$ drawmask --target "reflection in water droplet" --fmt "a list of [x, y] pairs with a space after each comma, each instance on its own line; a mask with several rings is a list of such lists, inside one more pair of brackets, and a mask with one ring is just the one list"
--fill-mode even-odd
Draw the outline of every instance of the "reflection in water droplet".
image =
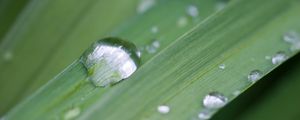
[[140, 2], [137, 7], [137, 13], [141, 14], [144, 13], [156, 4], [156, 0], [140, 0]]
[[286, 33], [283, 35], [283, 40], [288, 43], [291, 44], [290, 50], [292, 51], [296, 51], [300, 50], [300, 39], [299, 34], [295, 31], [290, 31]]
[[248, 80], [251, 82], [255, 82], [261, 78], [262, 76], [262, 72], [258, 70], [253, 70], [253, 72], [252, 70], [248, 76]]
[[189, 5], [186, 10], [187, 14], [191, 16], [192, 17], [197, 17], [199, 13], [198, 10], [197, 6], [193, 5]]
[[72, 109], [71, 109], [65, 113], [63, 118], [65, 119], [63, 120], [68, 120], [73, 119], [79, 115], [81, 111], [80, 108], [76, 107]]
[[272, 58], [272, 63], [275, 64], [279, 64], [285, 61], [287, 58], [286, 54], [284, 52], [280, 51], [281, 52], [277, 52], [276, 55], [275, 54]]
[[155, 34], [159, 31], [157, 26], [153, 26], [151, 29], [151, 31], [154, 35]]
[[142, 53], [138, 50], [136, 53], [139, 58], [141, 57]]
[[187, 18], [182, 16], [183, 17], [180, 17], [177, 21], [177, 26], [180, 27], [185, 27], [187, 25], [188, 21], [188, 19]]
[[138, 67], [140, 58], [138, 56], [138, 51], [134, 44], [131, 43], [117, 38], [105, 38], [94, 43], [89, 49], [85, 51], [81, 58], [81, 62], [84, 64], [88, 71], [88, 74], [89, 78], [95, 86], [105, 86], [113, 84], [127, 78], [135, 72]]
[[228, 100], [225, 96], [220, 93], [216, 92], [212, 92], [210, 93], [204, 97], [203, 101], [202, 101], [205, 108], [212, 109], [217, 109], [223, 107], [225, 104], [226, 106], [226, 104]]
[[226, 67], [226, 65], [224, 64], [222, 64], [220, 65], [219, 66], [220, 69], [225, 69]]
[[166, 114], [169, 113], [170, 109], [169, 106], [163, 105], [161, 105], [157, 107], [157, 111], [162, 114]]
[[145, 48], [148, 53], [155, 53], [160, 46], [160, 44], [158, 40], [154, 40], [151, 44], [146, 46]]

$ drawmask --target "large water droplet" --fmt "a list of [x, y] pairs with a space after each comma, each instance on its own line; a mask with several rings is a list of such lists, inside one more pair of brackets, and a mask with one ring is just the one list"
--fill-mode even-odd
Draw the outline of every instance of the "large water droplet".
[[161, 105], [157, 107], [157, 111], [162, 114], [166, 114], [170, 112], [170, 107], [165, 105]]
[[198, 10], [197, 6], [193, 5], [189, 5], [186, 10], [187, 14], [191, 16], [192, 17], [197, 17], [199, 13]]
[[140, 3], [138, 4], [137, 11], [139, 14], [145, 13], [145, 12], [155, 5], [156, 1], [157, 0], [140, 0]]
[[216, 92], [212, 92], [210, 93], [204, 97], [203, 102], [202, 100], [204, 107], [205, 107], [209, 109], [217, 109], [223, 107], [225, 104], [226, 106], [226, 104], [228, 100], [225, 96], [220, 93]]
[[69, 110], [65, 113], [63, 118], [65, 119], [63, 120], [69, 120], [73, 119], [79, 115], [81, 111], [80, 108], [76, 107], [74, 108], [73, 108]]
[[105, 38], [94, 43], [89, 49], [85, 51], [81, 58], [81, 62], [84, 64], [88, 71], [88, 74], [89, 78], [95, 86], [105, 86], [113, 84], [127, 78], [135, 72], [138, 67], [140, 60], [138, 53], [140, 53], [139, 52], [133, 43], [128, 42], [120, 39], [118, 38]]
[[262, 72], [258, 70], [253, 70], [253, 72], [252, 70], [248, 76], [248, 80], [251, 82], [255, 82], [261, 78], [262, 76]]
[[281, 52], [277, 52], [276, 55], [275, 54], [272, 58], [272, 63], [275, 64], [279, 64], [285, 61], [287, 58], [286, 54], [284, 52], [280, 51]]

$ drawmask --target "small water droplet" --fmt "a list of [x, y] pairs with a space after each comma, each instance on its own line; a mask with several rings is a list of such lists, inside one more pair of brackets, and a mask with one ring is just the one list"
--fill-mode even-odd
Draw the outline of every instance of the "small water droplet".
[[215, 6], [216, 11], [219, 11], [224, 9], [227, 5], [227, 0], [218, 0], [218, 1]]
[[261, 71], [257, 70], [254, 70], [250, 72], [248, 76], [248, 80], [252, 82], [255, 82], [261, 78], [263, 73]]
[[267, 60], [270, 60], [271, 58], [271, 56], [265, 56], [266, 61]]
[[151, 44], [146, 46], [146, 48], [145, 48], [148, 53], [155, 53], [160, 46], [160, 45], [159, 41], [155, 40], [151, 43]]
[[283, 35], [283, 40], [288, 43], [291, 44], [290, 50], [292, 51], [296, 51], [300, 50], [300, 37], [299, 37], [300, 35], [295, 31], [290, 31], [286, 33]]
[[151, 32], [154, 34], [158, 33], [158, 31], [159, 31], [157, 26], [153, 26], [152, 28], [151, 26]]
[[198, 118], [201, 120], [207, 120], [211, 118], [212, 114], [213, 113], [209, 110], [205, 109], [199, 113], [198, 114]]
[[279, 64], [285, 61], [287, 58], [286, 54], [284, 52], [280, 51], [281, 52], [277, 52], [276, 55], [275, 54], [272, 58], [272, 63], [275, 64]]
[[182, 16], [183, 17], [180, 17], [177, 21], [177, 26], [180, 27], [185, 27], [187, 25], [188, 21], [188, 19], [187, 18]]
[[234, 96], [237, 96], [241, 94], [241, 91], [239, 90], [237, 90], [232, 93]]
[[192, 17], [197, 17], [199, 13], [198, 10], [197, 6], [193, 5], [189, 5], [186, 10], [187, 14], [191, 16]]
[[165, 105], [161, 105], [157, 107], [157, 111], [162, 114], [166, 114], [170, 112], [170, 107]]
[[6, 61], [8, 61], [12, 60], [13, 56], [12, 52], [4, 52], [3, 55], [3, 59]]
[[137, 7], [137, 13], [142, 14], [144, 13], [156, 4], [156, 0], [140, 0], [140, 1]]
[[134, 44], [120, 39], [118, 38], [105, 38], [94, 43], [89, 49], [85, 51], [81, 58], [81, 61], [87, 69], [89, 78], [95, 86], [101, 86], [103, 87], [109, 85], [114, 84], [129, 77], [130, 76], [135, 72], [138, 67], [140, 60], [138, 53], [138, 51]]
[[205, 107], [209, 109], [217, 109], [223, 107], [225, 104], [226, 106], [226, 104], [228, 100], [225, 96], [220, 93], [216, 92], [212, 92], [210, 93], [204, 97], [203, 102], [202, 100], [204, 107]]
[[81, 111], [80, 108], [76, 107], [74, 108], [69, 110], [65, 113], [63, 118], [65, 119], [63, 120], [68, 120], [73, 119], [79, 115]]
[[300, 38], [297, 32], [295, 31], [290, 31], [286, 33], [283, 35], [283, 40], [288, 43], [293, 44], [300, 42]]
[[224, 64], [222, 64], [220, 65], [219, 66], [220, 69], [225, 69], [226, 67], [226, 65]]

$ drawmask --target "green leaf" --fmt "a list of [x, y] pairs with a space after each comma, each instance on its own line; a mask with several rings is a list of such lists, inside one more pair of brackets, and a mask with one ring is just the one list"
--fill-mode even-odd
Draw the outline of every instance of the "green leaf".
[[297, 94], [291, 94], [299, 90], [299, 83], [298, 79], [299, 67], [299, 62], [298, 62], [300, 58], [299, 54], [293, 58], [289, 60], [281, 66], [277, 68], [265, 77], [259, 82], [242, 94], [236, 99], [231, 103], [223, 109], [218, 112], [211, 120], [228, 119], [256, 119], [260, 120], [271, 119], [275, 120], [284, 119], [294, 119], [298, 118], [298, 106], [300, 98]]
[[[300, 26], [298, 23], [300, 17], [296, 15], [300, 8], [298, 1], [288, 0], [284, 1], [280, 0], [267, 0], [263, 1], [255, 0], [250, 1], [244, 0], [238, 0], [232, 2], [226, 9], [213, 15], [170, 43], [165, 45], [165, 47], [153, 57], [143, 64], [139, 70], [127, 80], [112, 87], [104, 88], [96, 88], [86, 80], [87, 76], [86, 71], [77, 61], [31, 96], [21, 103], [5, 116], [9, 119], [16, 119], [20, 118], [33, 119], [46, 119], [63, 118], [70, 113], [77, 113], [77, 119], [129, 119], [192, 119], [197, 118], [198, 113], [206, 109], [202, 105], [202, 101], [206, 94], [216, 91], [222, 93], [230, 101], [236, 97], [236, 91], [242, 92], [253, 84], [247, 78], [248, 74], [254, 70], [260, 70], [264, 75], [276, 68], [279, 64], [274, 65], [270, 60], [266, 60], [264, 56], [272, 56], [280, 51], [284, 51], [289, 58], [296, 54], [299, 51], [290, 51], [291, 46], [282, 40], [282, 35], [291, 29], [299, 32]], [[171, 110], [169, 114], [163, 115], [156, 111], [157, 105], [166, 105], [170, 106]], [[134, 28], [136, 24], [124, 26], [124, 31]], [[134, 41], [137, 34], [131, 33], [133, 41], [139, 46], [138, 41]], [[217, 67], [223, 63], [227, 66], [224, 70]], [[210, 111], [214, 114], [218, 109]]]
[[[83, 50], [94, 40], [106, 36], [114, 27], [119, 25], [124, 20], [134, 15], [137, 1], [135, 0], [126, 1], [110, 0], [59, 0], [31, 0], [16, 21], [1, 43], [0, 52], [1, 56], [11, 56], [6, 59], [0, 59], [0, 64], [1, 68], [6, 68], [0, 70], [0, 77], [1, 81], [0, 88], [0, 112], [1, 114], [14, 105], [23, 98], [34, 91], [64, 68], [71, 62], [80, 55]], [[111, 11], [107, 15], [107, 10]], [[42, 80], [39, 76], [43, 76]], [[50, 61], [56, 61], [51, 63]]]
[[[29, 39], [25, 39], [24, 42], [28, 42], [27, 46], [21, 47], [25, 49], [19, 50], [21, 46], [16, 47], [13, 60], [8, 64], [4, 61], [2, 65], [10, 69], [0, 71], [2, 82], [0, 85], [4, 92], [0, 92], [0, 96], [6, 96], [7, 94], [4, 90], [9, 91], [11, 96], [2, 100], [1, 104], [11, 106], [22, 98], [31, 93], [51, 78], [82, 53], [82, 52], [91, 42], [101, 38], [104, 36], [117, 36], [134, 42], [141, 48], [151, 43], [155, 39], [163, 40], [160, 43], [160, 48], [156, 50], [159, 51], [176, 39], [179, 36], [212, 13], [216, 11], [215, 4], [220, 1], [196, 1], [192, 0], [184, 1], [179, 0], [170, 2], [163, 0], [157, 2], [154, 6], [143, 14], [139, 14], [129, 20], [119, 27], [114, 30], [110, 30], [110, 28], [119, 22], [113, 22], [114, 21], [121, 21], [123, 17], [129, 16], [133, 13], [132, 9], [136, 9], [136, 1], [126, 2], [100, 1], [95, 4], [93, 8], [75, 12], [82, 12], [83, 16], [79, 16], [79, 18], [84, 17], [84, 20], [80, 20], [73, 24], [78, 27], [66, 28], [67, 33], [57, 32], [51, 33], [48, 27], [46, 30], [44, 26], [38, 26], [39, 32], [46, 31], [42, 35], [33, 29], [28, 36], [34, 37]], [[192, 19], [190, 16], [186, 15], [186, 9], [188, 5], [195, 5], [199, 7], [200, 15], [197, 17]], [[174, 29], [174, 24], [177, 24], [178, 19], [183, 17], [187, 19], [188, 25]], [[58, 27], [65, 26], [65, 20], [63, 15], [61, 20], [53, 21], [53, 26]], [[142, 61], [145, 62], [156, 54], [150, 54], [144, 51]], [[124, 10], [116, 8], [126, 5], [128, 6], [124, 9], [128, 11], [128, 15], [118, 12]], [[157, 26], [160, 31], [154, 35], [150, 31], [153, 26]], [[35, 44], [41, 44], [37, 47], [42, 47], [44, 51], [36, 51], [36, 46], [32, 46], [33, 42]], [[115, 8], [115, 11], [111, 11], [108, 17], [106, 13], [107, 6], [112, 9]], [[167, 14], [174, 11], [177, 11], [170, 15], [168, 20], [160, 14]], [[76, 1], [72, 1], [71, 9], [78, 9], [76, 5]], [[54, 11], [51, 15], [56, 16], [58, 12]], [[52, 1], [54, 5], [62, 3]], [[57, 40], [55, 44], [50, 44], [53, 40]], [[67, 19], [73, 20], [78, 18], [71, 17]], [[41, 37], [48, 37], [40, 42]], [[45, 14], [41, 14], [33, 18], [37, 18]], [[45, 21], [37, 20], [44, 24], [46, 20]], [[40, 41], [39, 43], [35, 43], [32, 41]], [[19, 76], [13, 76], [16, 72]], [[86, 3], [88, 8], [91, 5]], [[48, 8], [43, 7], [43, 9], [48, 10]], [[16, 81], [20, 84], [15, 85]], [[40, 8], [31, 8], [35, 10]], [[30, 53], [38, 52], [35, 54], [30, 54]], [[64, 15], [67, 13], [59, 13]], [[16, 87], [8, 87], [14, 85]], [[10, 105], [6, 103], [10, 101]], [[99, 11], [104, 13], [102, 15]], [[12, 41], [15, 39], [9, 40], [7, 41]], [[169, 7], [165, 7], [166, 4]], [[29, 26], [30, 28], [35, 26]], [[27, 31], [21, 31], [21, 33]], [[26, 57], [22, 59], [21, 57]]]

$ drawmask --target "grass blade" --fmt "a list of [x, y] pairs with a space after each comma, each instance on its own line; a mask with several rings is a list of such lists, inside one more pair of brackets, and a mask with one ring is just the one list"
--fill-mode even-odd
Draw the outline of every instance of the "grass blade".
[[[247, 75], [253, 70], [259, 69], [264, 75], [276, 68], [279, 64], [275, 65], [269, 60], [265, 60], [265, 55], [273, 55], [280, 51], [285, 51], [288, 57], [295, 55], [298, 51], [289, 51], [290, 45], [282, 41], [282, 34], [291, 29], [298, 31], [300, 27], [298, 23], [300, 17], [295, 15], [299, 9], [299, 3], [292, 0], [288, 1], [274, 0], [261, 1], [257, 0], [250, 1], [244, 0], [238, 0], [229, 5], [225, 10], [214, 15], [198, 25], [172, 43], [152, 58], [146, 63], [127, 81], [110, 88], [94, 88], [90, 85], [87, 89], [72, 87], [71, 86], [76, 86], [80, 80], [86, 77], [81, 67], [73, 70], [81, 73], [73, 72], [68, 72], [69, 68], [29, 98], [20, 104], [5, 116], [9, 119], [26, 118], [38, 119], [43, 118], [50, 119], [56, 117], [52, 115], [64, 116], [65, 111], [75, 108], [80, 108], [79, 119], [129, 119], [190, 119], [197, 118], [197, 114], [206, 108], [200, 104], [205, 95], [213, 91], [221, 92], [230, 100], [236, 98], [235, 91], [243, 91], [253, 84], [247, 80]], [[156, 111], [156, 107], [163, 104], [171, 107], [171, 112], [166, 115], [161, 115]], [[50, 92], [63, 81], [70, 83], [70, 87], [63, 84], [58, 87], [63, 88], [60, 92]], [[225, 64], [228, 67], [223, 71], [217, 67], [221, 64]], [[75, 82], [71, 83], [71, 78], [65, 76], [74, 75], [78, 75], [75, 79]], [[45, 93], [53, 93], [50, 98], [44, 98]], [[84, 100], [79, 100], [85, 93], [89, 93]], [[29, 115], [34, 111], [40, 111], [35, 116]], [[218, 110], [215, 110], [211, 112], [213, 114]], [[283, 23], [282, 20], [288, 21]], [[81, 94], [80, 90], [84, 90]], [[25, 114], [23, 110], [27, 110]]]

